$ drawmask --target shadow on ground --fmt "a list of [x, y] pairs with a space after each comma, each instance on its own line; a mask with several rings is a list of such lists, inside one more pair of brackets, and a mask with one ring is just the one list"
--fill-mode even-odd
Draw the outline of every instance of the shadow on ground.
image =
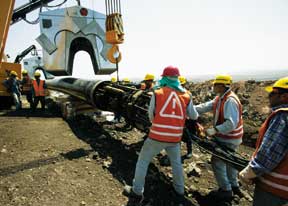
[[[76, 136], [91, 145], [92, 148], [98, 153], [100, 158], [105, 159], [108, 157], [112, 158], [111, 164], [108, 169], [111, 174], [120, 182], [124, 185], [127, 184], [131, 185], [134, 174], [135, 167], [138, 155], [137, 154], [142, 147], [143, 141], [130, 144], [126, 144], [120, 140], [113, 138], [109, 133], [103, 129], [102, 125], [82, 116], [82, 119], [77, 119], [67, 122]], [[144, 192], [145, 199], [141, 205], [170, 206], [176, 205], [174, 196], [175, 194], [171, 182], [173, 181], [164, 174], [160, 172], [156, 166], [152, 163], [151, 163], [148, 170], [145, 186], [145, 194]], [[129, 199], [127, 206], [134, 205], [133, 199]], [[187, 200], [185, 205], [194, 205], [191, 200]]]

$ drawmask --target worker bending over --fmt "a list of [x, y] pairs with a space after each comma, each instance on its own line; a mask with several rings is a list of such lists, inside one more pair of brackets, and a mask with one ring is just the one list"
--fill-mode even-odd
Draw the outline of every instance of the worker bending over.
[[16, 108], [16, 110], [20, 110], [22, 107], [21, 97], [20, 88], [20, 83], [18, 79], [17, 78], [18, 74], [16, 73], [18, 72], [12, 71], [9, 73], [9, 77], [5, 80], [4, 80], [3, 84], [6, 88], [8, 93], [10, 93], [13, 98], [14, 103]]
[[240, 180], [249, 184], [255, 183], [255, 186], [253, 202], [253, 206], [281, 206], [288, 205], [288, 77], [284, 77], [275, 82], [273, 86], [269, 86], [265, 88], [268, 93], [269, 91], [269, 100], [272, 111], [266, 120], [262, 125], [259, 131], [259, 136], [256, 145], [256, 149], [248, 166], [239, 173]]

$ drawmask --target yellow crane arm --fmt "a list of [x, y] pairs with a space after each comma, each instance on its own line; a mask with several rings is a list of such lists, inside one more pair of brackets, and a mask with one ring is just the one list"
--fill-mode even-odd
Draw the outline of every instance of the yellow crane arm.
[[0, 14], [0, 67], [1, 69], [2, 59], [2, 58], [4, 54], [4, 50], [8, 33], [9, 28], [14, 6], [15, 0], [4, 0], [6, 1], [1, 1]]

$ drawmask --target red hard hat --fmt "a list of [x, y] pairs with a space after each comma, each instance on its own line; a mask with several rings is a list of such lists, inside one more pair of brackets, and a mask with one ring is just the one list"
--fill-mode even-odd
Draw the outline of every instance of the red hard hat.
[[180, 76], [179, 69], [176, 67], [172, 66], [168, 66], [163, 70], [163, 74], [160, 76]]

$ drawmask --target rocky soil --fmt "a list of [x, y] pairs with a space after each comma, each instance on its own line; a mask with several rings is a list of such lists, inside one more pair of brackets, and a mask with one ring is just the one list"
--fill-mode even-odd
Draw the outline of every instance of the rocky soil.
[[[25, 107], [23, 111], [17, 112], [10, 110], [0, 111], [0, 205], [7, 206], [41, 206], [123, 206], [134, 205], [133, 201], [122, 195], [123, 184], [131, 184], [138, 154], [141, 148], [145, 134], [140, 132], [136, 129], [125, 128], [125, 122], [114, 124], [106, 120], [106, 116], [82, 115], [70, 120], [63, 120], [58, 113], [50, 111], [32, 113]], [[272, 82], [261, 82], [250, 81], [246, 82], [238, 82], [233, 85], [233, 89], [239, 96], [244, 107], [243, 114], [245, 125], [245, 141], [239, 152], [242, 156], [249, 158], [256, 140], [258, 128], [266, 117], [269, 111], [267, 97], [264, 87]], [[192, 158], [182, 160], [185, 172], [185, 191], [188, 205], [202, 206], [207, 205], [216, 205], [216, 203], [207, 199], [208, 192], [217, 187], [211, 170], [210, 155], [201, 151], [194, 145]], [[171, 168], [165, 164], [165, 152], [155, 157], [149, 168], [145, 189], [145, 199], [142, 205], [151, 206], [171, 206], [175, 205], [173, 192], [171, 183], [172, 179]], [[188, 85], [194, 97], [194, 104], [200, 103], [212, 98], [210, 90], [210, 82]], [[251, 198], [253, 194], [253, 187], [242, 186], [246, 197], [241, 198], [235, 197], [233, 201], [227, 205], [251, 205]], [[200, 118], [203, 125], [209, 126], [212, 115], [206, 115]], [[186, 147], [183, 143], [182, 148], [183, 157], [186, 152]]]

